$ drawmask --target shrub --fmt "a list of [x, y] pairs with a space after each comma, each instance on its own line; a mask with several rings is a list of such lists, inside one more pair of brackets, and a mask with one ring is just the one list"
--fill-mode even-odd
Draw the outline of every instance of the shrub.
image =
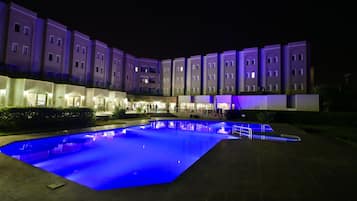
[[256, 116], [258, 122], [263, 123], [269, 123], [273, 121], [274, 121], [275, 113], [276, 112], [264, 111], [263, 112], [259, 112]]
[[113, 119], [117, 119], [124, 118], [125, 116], [126, 110], [122, 108], [118, 107], [115, 107], [112, 117]]
[[92, 125], [94, 122], [95, 115], [93, 110], [89, 108], [50, 108], [30, 107], [25, 108], [6, 108], [0, 109], [0, 128], [6, 129], [21, 128], [35, 128], [57, 126], [69, 127], [76, 126], [81, 126]]

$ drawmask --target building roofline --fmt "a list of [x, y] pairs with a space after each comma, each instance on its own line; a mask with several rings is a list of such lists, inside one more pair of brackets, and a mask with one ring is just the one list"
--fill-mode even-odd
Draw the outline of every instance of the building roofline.
[[281, 44], [277, 44], [273, 45], [267, 45], [262, 48], [262, 50], [266, 50], [277, 49], [281, 48]]
[[221, 55], [228, 55], [233, 54], [237, 54], [237, 50], [228, 50], [223, 52], [222, 51]]
[[142, 62], [152, 62], [155, 63], [153, 62], [158, 63], [159, 60], [150, 58], [146, 58], [143, 57], [139, 58], [139, 61]]
[[55, 27], [64, 31], [67, 31], [67, 27], [64, 25], [51, 19], [46, 19], [47, 26], [48, 25], [50, 25]]
[[89, 42], [90, 38], [89, 36], [78, 31], [75, 30], [71, 33], [73, 33], [73, 35], [81, 38], [85, 40], [88, 40]]
[[112, 52], [117, 54], [124, 55], [124, 52], [121, 50], [117, 48], [113, 47], [111, 48], [112, 50]]
[[299, 46], [307, 46], [307, 41], [298, 41], [294, 42], [291, 42], [285, 45], [290, 47]]
[[106, 48], [108, 48], [107, 44], [98, 40], [95, 40], [93, 41], [94, 45], [100, 46]]
[[160, 61], [162, 62], [160, 63], [171, 63], [172, 61], [172, 59], [165, 59]]
[[258, 52], [259, 50], [259, 48], [257, 47], [253, 47], [249, 48], [245, 48], [239, 52], [245, 53], [254, 52]]
[[178, 58], [174, 58], [173, 61], [185, 61], [186, 58], [184, 57], [180, 57]]
[[15, 10], [23, 14], [36, 19], [37, 17], [37, 13], [34, 12], [30, 10], [19, 5], [12, 2], [9, 5], [9, 9], [11, 10]]
[[219, 55], [219, 53], [209, 53], [204, 56], [206, 57], [218, 57]]
[[197, 58], [202, 59], [202, 55], [195, 55], [191, 56], [187, 59], [199, 59]]

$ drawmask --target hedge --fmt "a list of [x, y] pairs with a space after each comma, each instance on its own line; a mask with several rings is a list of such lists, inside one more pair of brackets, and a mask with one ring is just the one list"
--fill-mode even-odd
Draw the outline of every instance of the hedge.
[[280, 123], [305, 124], [324, 124], [346, 126], [357, 126], [357, 112], [306, 112], [298, 111], [300, 112], [292, 111], [270, 111], [236, 110], [230, 110], [226, 111], [225, 115], [228, 120], [256, 121], [258, 122], [267, 123], [273, 122]]
[[52, 108], [30, 107], [24, 108], [4, 108], [0, 109], [0, 129], [10, 129], [33, 128], [59, 126], [67, 127], [80, 126], [92, 125], [94, 123], [95, 115], [93, 110], [89, 108]]

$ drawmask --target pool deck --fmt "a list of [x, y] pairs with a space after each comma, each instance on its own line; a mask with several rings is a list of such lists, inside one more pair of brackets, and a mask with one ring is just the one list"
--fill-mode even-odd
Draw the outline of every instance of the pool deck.
[[[295, 143], [242, 140], [222, 141], [183, 174], [173, 183], [161, 185], [105, 191], [96, 191], [77, 184], [55, 175], [31, 166], [4, 155], [0, 153], [0, 201], [7, 201], [36, 201], [40, 200], [63, 201], [92, 201], [113, 200], [124, 201], [151, 200], [155, 201], [170, 200], [187, 200], [204, 201], [217, 200], [222, 201], [227, 200], [258, 200], [262, 201], [277, 200], [345, 200], [357, 200], [356, 190], [357, 182], [357, 147], [349, 144], [323, 137], [310, 135], [290, 125], [284, 124], [272, 124], [274, 130], [287, 134], [299, 135], [303, 142]], [[45, 135], [17, 135], [0, 137], [0, 145], [16, 140], [40, 137]], [[47, 185], [64, 181], [67, 185], [52, 191]], [[145, 123], [145, 121], [133, 121], [119, 127]], [[109, 129], [117, 126], [105, 126], [93, 128], [89, 130]], [[52, 135], [57, 133], [48, 133]]]

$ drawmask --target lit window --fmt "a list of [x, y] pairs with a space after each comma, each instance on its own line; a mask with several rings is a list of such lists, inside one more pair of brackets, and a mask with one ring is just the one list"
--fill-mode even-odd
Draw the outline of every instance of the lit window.
[[196, 79], [198, 82], [200, 80], [199, 76], [197, 76]]
[[28, 54], [28, 48], [30, 47], [27, 46], [23, 46], [23, 48], [22, 52], [23, 56], [27, 56]]
[[183, 66], [180, 67], [180, 72], [183, 72]]
[[251, 72], [251, 78], [253, 78], [254, 80], [255, 76], [255, 72], [253, 72], [255, 71]]
[[24, 35], [29, 35], [30, 32], [30, 28], [28, 26], [24, 26]]
[[54, 54], [50, 53], [48, 55], [48, 60], [51, 61], [53, 60], [53, 55]]
[[16, 23], [14, 25], [14, 31], [16, 32], [20, 32], [20, 24]]
[[139, 69], [140, 68], [136, 66], [135, 68], [135, 72], [138, 72]]
[[15, 53], [17, 52], [18, 47], [18, 43], [12, 43], [11, 47], [11, 51]]
[[54, 42], [54, 37], [55, 36], [51, 35], [49, 37], [49, 41], [52, 45]]
[[60, 55], [56, 55], [56, 63], [60, 63], [61, 59], [61, 56]]
[[62, 39], [60, 38], [58, 38], [57, 40], [57, 44], [60, 48], [62, 44]]

